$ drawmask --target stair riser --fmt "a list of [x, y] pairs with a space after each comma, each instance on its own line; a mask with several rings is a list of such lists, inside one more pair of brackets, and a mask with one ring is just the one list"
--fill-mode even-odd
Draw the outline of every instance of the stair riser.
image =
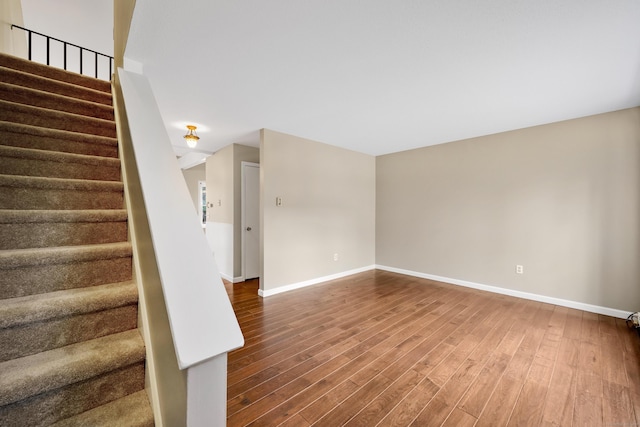
[[114, 118], [113, 108], [101, 104], [97, 104], [67, 97], [54, 95], [46, 92], [35, 91], [13, 85], [8, 85], [0, 83], [0, 99], [17, 103], [27, 105], [67, 112], [80, 115], [110, 120]]
[[121, 174], [119, 165], [115, 166], [76, 163], [68, 162], [58, 162], [35, 159], [21, 158], [0, 156], [0, 169], [3, 174], [11, 175], [34, 176], [57, 178], [82, 179], [112, 181], [120, 181]]
[[28, 73], [81, 86], [90, 88], [108, 93], [111, 91], [110, 82], [104, 81], [81, 75], [67, 72], [63, 70], [41, 64], [16, 57], [3, 54], [0, 58], [0, 66], [19, 70]]
[[0, 209], [121, 209], [124, 205], [123, 193], [114, 191], [88, 191], [68, 189], [54, 189], [11, 187], [0, 187]]
[[131, 279], [131, 257], [105, 259], [65, 264], [50, 264], [0, 270], [0, 299], [10, 298], [76, 288], [127, 281]]
[[137, 328], [137, 304], [95, 312], [43, 322], [37, 322], [6, 329], [0, 329], [0, 341], [4, 344], [0, 348], [0, 362], [17, 358], [108, 335]]
[[56, 223], [34, 223], [0, 224], [0, 250], [37, 248], [63, 246], [96, 244], [122, 242], [127, 241], [127, 221], [114, 222]]
[[115, 138], [116, 136], [116, 128], [114, 122], [64, 113], [11, 103], [9, 104], [0, 101], [0, 116], [6, 121], [29, 125], [68, 131]]
[[145, 378], [144, 363], [138, 363], [125, 368], [107, 373], [94, 378], [23, 400], [0, 408], [0, 424], [4, 427], [47, 426], [55, 422], [72, 416], [143, 389]]
[[79, 154], [91, 155], [116, 158], [118, 157], [118, 150], [116, 145], [97, 144], [88, 142], [72, 141], [62, 138], [56, 138], [47, 136], [35, 135], [26, 135], [21, 133], [8, 131], [0, 130], [0, 144], [17, 147], [37, 149]]
[[[54, 427], [100, 426], [104, 426], [104, 421], [107, 420], [112, 425], [135, 427], [152, 427], [156, 426], [149, 400], [149, 397], [145, 389], [138, 392], [79, 415], [61, 421], [54, 424]], [[177, 425], [175, 421], [172, 425]]]

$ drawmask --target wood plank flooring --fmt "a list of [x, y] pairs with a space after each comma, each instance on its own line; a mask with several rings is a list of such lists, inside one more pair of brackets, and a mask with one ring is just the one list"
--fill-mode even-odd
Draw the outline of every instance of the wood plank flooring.
[[257, 295], [258, 281], [225, 284], [245, 338], [245, 346], [228, 355], [228, 426], [502, 426], [640, 426], [640, 337], [620, 319], [376, 270], [263, 299]]

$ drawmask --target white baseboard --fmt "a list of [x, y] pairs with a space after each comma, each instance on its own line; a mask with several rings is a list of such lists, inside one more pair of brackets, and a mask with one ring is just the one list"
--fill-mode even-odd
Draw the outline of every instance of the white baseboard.
[[257, 294], [262, 297], [266, 297], [285, 292], [309, 286], [328, 281], [371, 270], [377, 268], [373, 265], [359, 268], [322, 277], [312, 279], [305, 281], [287, 285], [280, 286], [272, 289], [267, 290], [259, 289]]
[[410, 276], [432, 280], [476, 289], [485, 291], [507, 295], [535, 301], [576, 309], [585, 311], [619, 318], [626, 319], [630, 313], [626, 311], [584, 303], [552, 297], [520, 291], [472, 282], [423, 273], [380, 265], [374, 267], [378, 269]]
[[238, 277], [233, 277], [223, 273], [220, 273], [220, 276], [224, 279], [232, 283], [236, 283], [245, 282], [244, 277], [240, 276]]

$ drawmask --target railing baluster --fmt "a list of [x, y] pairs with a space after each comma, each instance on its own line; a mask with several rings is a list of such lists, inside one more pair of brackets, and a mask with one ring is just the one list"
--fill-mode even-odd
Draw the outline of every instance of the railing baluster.
[[111, 80], [111, 75], [113, 71], [113, 57], [108, 55], [67, 42], [41, 33], [36, 32], [20, 26], [12, 24], [10, 29], [17, 28], [27, 32], [28, 46], [28, 59], [33, 61], [33, 34], [46, 38], [46, 64], [51, 66], [50, 51], [50, 41], [53, 40], [57, 42], [63, 43], [63, 67], [66, 71], [68, 68], [68, 60], [67, 62], [68, 54], [68, 45], [80, 49], [80, 74], [83, 74], [83, 51], [87, 51], [93, 53], [95, 57], [94, 61], [95, 67], [95, 73], [94, 71], [95, 78], [98, 78], [99, 72], [99, 64], [98, 55], [108, 58], [109, 64], [109, 74], [107, 80]]

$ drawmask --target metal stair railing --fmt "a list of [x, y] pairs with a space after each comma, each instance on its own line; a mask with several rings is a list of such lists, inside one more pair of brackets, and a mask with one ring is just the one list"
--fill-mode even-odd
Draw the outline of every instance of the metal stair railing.
[[[46, 65], [51, 65], [51, 41], [57, 42], [62, 44], [63, 56], [62, 61], [64, 70], [72, 71], [68, 67], [68, 48], [70, 47], [79, 52], [79, 74], [87, 75], [91, 75], [84, 72], [86, 67], [84, 67], [84, 59], [85, 53], [89, 55], [93, 55], [94, 72], [93, 77], [105, 80], [110, 81], [113, 71], [113, 57], [96, 51], [37, 32], [17, 25], [12, 24], [10, 29], [17, 28], [26, 32], [27, 34], [28, 59], [33, 61], [33, 36], [35, 35], [44, 38], [46, 43]], [[108, 60], [108, 75], [105, 77], [99, 77], [100, 64], [104, 64], [104, 59]], [[103, 68], [106, 70], [106, 63]]]

